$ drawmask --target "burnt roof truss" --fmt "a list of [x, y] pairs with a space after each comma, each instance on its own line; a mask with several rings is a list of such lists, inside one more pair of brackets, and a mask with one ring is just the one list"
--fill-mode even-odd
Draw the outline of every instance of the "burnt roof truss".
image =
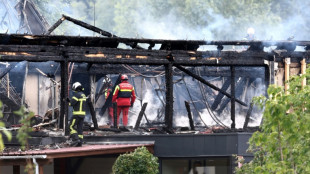
[[[252, 67], [265, 67], [265, 85], [269, 84], [270, 75], [269, 62], [283, 62], [284, 58], [290, 57], [292, 62], [298, 62], [305, 57], [308, 62], [310, 53], [307, 49], [300, 51], [294, 51], [297, 46], [302, 47], [309, 48], [310, 42], [304, 41], [230, 41], [173, 40], [136, 39], [112, 37], [108, 38], [102, 37], [85, 37], [37, 35], [0, 34], [0, 57], [1, 61], [10, 62], [18, 62], [22, 61], [37, 62], [55, 61], [61, 64], [61, 104], [61, 118], [67, 120], [68, 110], [68, 105], [64, 99], [68, 97], [68, 62], [88, 63], [87, 71], [91, 71], [97, 67], [104, 66], [111, 67], [107, 73], [120, 73], [120, 71], [128, 72], [128, 68], [121, 65], [136, 66], [135, 68], [140, 68], [136, 65], [163, 65], [160, 70], [165, 71], [166, 87], [166, 99], [165, 123], [168, 128], [172, 127], [173, 101], [173, 86], [172, 76], [175, 68], [189, 75], [221, 93], [215, 102], [219, 102], [223, 95], [227, 96], [234, 107], [235, 102], [248, 107], [244, 102], [237, 99], [235, 95], [240, 95], [239, 89], [238, 85], [245, 82], [236, 83], [236, 88], [232, 82], [237, 74], [245, 74], [239, 70], [234, 68], [239, 66]], [[233, 87], [231, 89], [231, 94], [227, 93], [223, 85], [222, 89], [213, 86], [203, 79], [199, 79], [199, 75], [192, 73], [190, 67], [196, 66], [226, 66], [230, 67], [230, 75], [232, 79], [228, 79]], [[134, 43], [134, 45], [148, 45], [145, 49], [129, 48], [119, 48], [119, 44], [127, 44]], [[245, 47], [248, 49], [238, 50], [228, 49], [232, 46], [238, 46]], [[266, 53], [262, 48], [273, 46], [277, 48]], [[205, 46], [215, 46], [216, 50], [200, 49]], [[230, 119], [235, 120], [234, 111]], [[159, 45], [159, 49], [154, 49], [154, 45]], [[118, 68], [112, 67], [122, 66], [123, 70]], [[205, 74], [217, 72], [209, 71]], [[234, 120], [231, 127], [234, 128]], [[215, 104], [212, 108], [216, 108]]]

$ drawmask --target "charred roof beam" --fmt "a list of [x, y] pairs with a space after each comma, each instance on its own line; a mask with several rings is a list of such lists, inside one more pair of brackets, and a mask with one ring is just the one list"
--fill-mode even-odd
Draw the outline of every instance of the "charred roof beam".
[[[73, 18], [65, 15], [61, 15], [63, 16], [51, 27], [50, 27], [46, 33], [43, 34], [48, 35], [52, 32], [65, 20], [67, 20], [75, 24], [90, 30], [100, 34], [101, 35], [112, 38], [112, 37], [117, 38], [119, 37], [113, 34], [103, 30], [97, 27], [91, 25], [79, 20]], [[132, 47], [133, 48], [141, 49], [143, 48], [137, 45], [139, 43], [135, 42], [123, 42], [127, 45]], [[118, 45], [114, 46], [117, 47], [117, 46]]]

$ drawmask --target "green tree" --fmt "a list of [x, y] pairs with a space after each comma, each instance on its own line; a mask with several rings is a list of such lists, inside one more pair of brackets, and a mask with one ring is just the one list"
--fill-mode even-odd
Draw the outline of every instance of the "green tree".
[[118, 157], [113, 166], [112, 170], [114, 174], [155, 174], [159, 173], [159, 169], [158, 158], [154, 156], [145, 148], [147, 147], [138, 147], [134, 152], [121, 155]]
[[[3, 135], [5, 135], [9, 141], [10, 141], [12, 137], [11, 132], [9, 132], [9, 131], [5, 129], [5, 125], [1, 120], [0, 122], [0, 131], [1, 129], [0, 136], [0, 152], [2, 152], [3, 151], [5, 147], [3, 141]], [[2, 103], [0, 100], [0, 110], [2, 110]], [[3, 114], [1, 111], [0, 113], [0, 118], [4, 117], [3, 116]]]
[[272, 86], [268, 87], [268, 98], [262, 96], [255, 99], [255, 100], [260, 106], [264, 106], [263, 121], [260, 131], [255, 132], [250, 139], [250, 145], [248, 150], [254, 154], [254, 159], [250, 162], [237, 169], [237, 173], [275, 173], [279, 174], [298, 173], [310, 173], [310, 166], [309, 162], [310, 154], [310, 103], [310, 86], [301, 87], [301, 82], [303, 78], [310, 79], [310, 69], [307, 69], [307, 73], [302, 76], [295, 76], [288, 81], [290, 87], [287, 94], [282, 87]]
[[33, 131], [32, 130], [31, 122], [33, 117], [34, 117], [34, 113], [32, 112], [26, 112], [26, 111], [23, 105], [19, 110], [14, 112], [15, 114], [20, 116], [21, 118], [19, 122], [23, 125], [18, 129], [17, 136], [18, 141], [21, 143], [21, 149], [23, 150], [28, 149], [28, 138], [32, 137], [28, 134]]
[[[22, 118], [18, 121], [23, 125], [18, 129], [17, 135], [16, 136], [21, 145], [21, 149], [23, 150], [27, 150], [29, 149], [28, 140], [31, 136], [30, 137], [29, 133], [32, 132], [32, 125], [31, 127], [32, 118], [34, 117], [34, 113], [32, 112], [28, 112], [26, 111], [24, 106], [20, 106], [22, 107], [17, 111], [14, 112], [14, 114], [18, 115]], [[34, 167], [32, 163], [31, 159], [26, 159], [26, 162], [27, 164], [25, 168], [25, 172], [32, 174], [34, 173]]]

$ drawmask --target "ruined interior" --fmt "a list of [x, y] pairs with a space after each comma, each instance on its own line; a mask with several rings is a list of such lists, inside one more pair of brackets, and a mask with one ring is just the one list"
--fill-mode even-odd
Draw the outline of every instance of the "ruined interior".
[[[115, 141], [155, 141], [155, 154], [163, 161], [167, 160], [163, 167], [167, 167], [170, 162], [179, 158], [196, 158], [202, 156], [211, 161], [218, 156], [226, 158], [218, 160], [233, 167], [231, 154], [240, 154], [251, 159], [251, 155], [245, 152], [247, 145], [243, 145], [237, 150], [222, 150], [218, 144], [210, 145], [210, 151], [205, 150], [190, 152], [193, 147], [186, 143], [180, 148], [178, 144], [191, 138], [200, 143], [209, 146], [210, 136], [200, 140], [202, 136], [211, 134], [228, 137], [238, 135], [244, 144], [243, 136], [249, 137], [252, 131], [258, 130], [261, 121], [262, 111], [251, 102], [253, 97], [266, 94], [268, 85], [273, 84], [283, 85], [290, 75], [305, 73], [305, 67], [309, 60], [309, 41], [214, 41], [192, 40], [166, 40], [121, 38], [101, 29], [64, 15], [53, 26], [49, 27], [44, 19], [34, 22], [29, 18], [26, 23], [22, 24], [23, 32], [27, 31], [32, 34], [0, 34], [0, 77], [1, 81], [0, 98], [3, 104], [2, 110], [4, 115], [2, 119], [6, 124], [8, 130], [16, 131], [20, 126], [18, 121], [20, 117], [13, 113], [23, 105], [35, 115], [33, 126], [34, 130], [30, 144], [35, 147], [49, 144], [53, 144], [49, 148], [64, 143], [68, 134], [68, 121], [71, 117], [71, 111], [66, 98], [71, 97], [71, 85], [76, 81], [81, 82], [90, 101], [84, 125], [85, 140], [88, 144]], [[135, 87], [137, 99], [129, 114], [129, 126], [109, 126], [107, 108], [111, 106], [111, 96], [105, 100], [104, 93], [107, 88], [108, 79], [112, 80], [114, 86], [119, 84], [119, 74], [128, 74], [130, 83]], [[69, 21], [98, 33], [103, 37], [59, 36], [51, 33], [65, 20]], [[26, 7], [33, 10], [21, 9], [27, 17], [36, 15], [35, 9], [27, 2]], [[14, 147], [20, 145], [14, 138], [8, 145]], [[228, 146], [231, 138], [219, 141]], [[168, 152], [168, 144], [175, 147], [175, 151]], [[232, 172], [232, 167], [221, 169], [228, 173]], [[43, 137], [51, 137], [47, 144]], [[29, 26], [29, 22], [38, 24]], [[189, 148], [184, 150], [185, 145]]]

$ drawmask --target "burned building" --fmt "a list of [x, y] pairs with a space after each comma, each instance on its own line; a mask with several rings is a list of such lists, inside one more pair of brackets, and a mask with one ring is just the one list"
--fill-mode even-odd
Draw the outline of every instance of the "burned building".
[[[290, 75], [304, 73], [309, 54], [308, 50], [310, 43], [306, 41], [220, 41], [143, 39], [121, 38], [110, 33], [67, 16], [63, 16], [56, 24], [40, 33], [32, 34], [0, 34], [1, 78], [0, 97], [3, 104], [4, 121], [8, 130], [17, 131], [19, 117], [13, 112], [23, 105], [37, 116], [37, 122], [32, 126], [36, 128], [28, 142], [32, 148], [26, 151], [18, 151], [19, 144], [16, 138], [5, 142], [7, 148], [2, 154], [0, 159], [1, 171], [8, 173], [18, 173], [25, 164], [25, 159], [31, 159], [41, 173], [110, 173], [113, 162], [119, 154], [128, 152], [139, 146], [146, 146], [159, 160], [161, 173], [232, 173], [236, 164], [235, 154], [248, 160], [252, 159], [252, 154], [246, 152], [247, 142], [253, 131], [258, 130], [261, 120], [262, 111], [251, 103], [253, 97], [265, 94], [269, 84], [283, 85]], [[136, 91], [137, 100], [130, 112], [129, 126], [109, 127], [108, 122], [107, 109], [111, 103], [111, 97], [105, 99], [104, 94], [107, 78], [111, 79], [115, 87], [120, 74], [127, 74]], [[65, 143], [68, 135], [68, 121], [72, 115], [66, 99], [71, 95], [70, 87], [75, 80], [81, 82], [91, 101], [87, 113], [84, 135], [86, 144], [81, 147], [67, 147]], [[68, 20], [103, 35], [102, 37], [60, 36], [50, 34], [63, 20]]]

